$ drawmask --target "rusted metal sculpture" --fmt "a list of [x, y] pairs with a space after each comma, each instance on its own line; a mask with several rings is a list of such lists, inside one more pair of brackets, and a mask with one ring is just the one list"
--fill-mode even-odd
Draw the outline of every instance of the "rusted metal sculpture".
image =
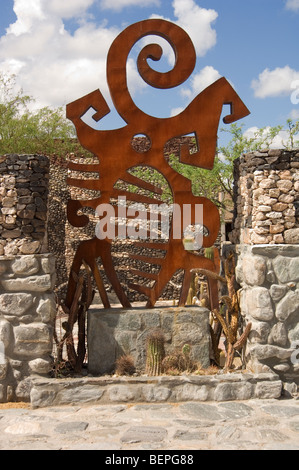
[[[77, 211], [87, 206], [95, 209], [101, 204], [109, 204], [111, 199], [124, 196], [129, 200], [148, 204], [159, 203], [160, 188], [134, 176], [129, 171], [134, 167], [143, 165], [158, 170], [166, 179], [172, 191], [174, 203], [183, 208], [183, 204], [203, 205], [203, 223], [209, 233], [203, 237], [203, 247], [213, 246], [218, 234], [220, 223], [218, 209], [211, 201], [204, 197], [195, 197], [192, 193], [190, 180], [173, 170], [164, 156], [164, 145], [173, 138], [194, 133], [197, 143], [197, 152], [190, 155], [188, 146], [182, 146], [180, 154], [180, 162], [212, 170], [216, 151], [217, 132], [223, 105], [230, 104], [230, 114], [223, 119], [228, 124], [246, 116], [249, 112], [234, 90], [225, 78], [221, 78], [201, 92], [181, 114], [170, 118], [158, 118], [147, 115], [136, 106], [128, 90], [126, 67], [130, 51], [137, 41], [148, 35], [156, 35], [168, 40], [175, 54], [175, 64], [172, 70], [166, 73], [161, 73], [149, 68], [148, 59], [159, 61], [163, 52], [160, 46], [156, 44], [147, 45], [140, 52], [137, 62], [139, 74], [150, 85], [157, 88], [166, 89], [180, 85], [189, 77], [195, 66], [196, 56], [193, 44], [186, 32], [173, 23], [159, 19], [150, 19], [129, 26], [114, 41], [109, 51], [107, 61], [107, 79], [112, 99], [116, 109], [127, 125], [116, 130], [96, 130], [83, 122], [82, 117], [91, 107], [95, 110], [93, 120], [98, 121], [108, 114], [110, 110], [101, 92], [97, 90], [67, 105], [67, 116], [74, 124], [81, 144], [99, 158], [99, 164], [85, 164], [69, 163], [69, 169], [73, 171], [94, 172], [99, 173], [99, 179], [90, 179], [86, 180], [69, 178], [67, 183], [76, 187], [96, 190], [100, 191], [100, 197], [90, 200], [70, 200], [67, 209], [68, 220], [74, 227], [83, 227], [89, 222], [88, 215], [78, 215]], [[216, 262], [185, 250], [181, 239], [174, 239], [172, 226], [168, 243], [146, 242], [139, 242], [139, 246], [151, 249], [164, 250], [166, 254], [163, 258], [154, 258], [135, 255], [135, 259], [161, 266], [158, 274], [135, 271], [141, 278], [154, 280], [154, 286], [133, 285], [129, 286], [148, 297], [147, 307], [152, 307], [160, 296], [165, 286], [177, 270], [184, 269], [184, 277], [179, 304], [183, 305], [186, 300], [191, 277], [190, 270], [198, 267], [216, 271]], [[78, 274], [83, 261], [89, 266], [95, 278], [104, 307], [110, 308], [108, 299], [96, 261], [100, 256], [107, 276], [122, 305], [130, 308], [130, 303], [120, 283], [113, 265], [111, 250], [112, 239], [102, 239], [96, 238], [81, 242], [75, 255], [71, 270]], [[135, 185], [156, 195], [151, 197], [117, 189], [117, 183], [120, 181]], [[149, 149], [142, 153], [135, 150], [131, 140], [140, 133], [148, 137], [150, 144]], [[67, 306], [71, 305], [75, 290], [74, 276], [70, 276], [66, 301]], [[192, 212], [192, 224], [196, 217]]]

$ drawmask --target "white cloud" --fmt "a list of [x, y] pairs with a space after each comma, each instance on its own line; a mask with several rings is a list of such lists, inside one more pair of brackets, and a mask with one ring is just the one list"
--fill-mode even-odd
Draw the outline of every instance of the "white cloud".
[[[197, 56], [204, 56], [207, 52], [210, 49], [217, 43], [217, 36], [216, 32], [212, 27], [212, 25], [219, 15], [215, 10], [202, 8], [197, 5], [194, 0], [173, 0], [172, 5], [174, 9], [174, 15], [178, 19], [174, 22], [186, 31], [190, 37], [195, 47]], [[163, 18], [169, 21], [173, 21], [170, 19], [153, 13], [152, 18]]]
[[121, 11], [123, 8], [132, 6], [139, 7], [161, 6], [160, 5], [160, 0], [101, 0], [100, 4], [102, 9], [107, 9], [117, 11]]
[[47, 7], [48, 11], [56, 15], [58, 15], [62, 18], [69, 18], [76, 17], [80, 15], [86, 11], [96, 0], [73, 0], [69, 1], [63, 0], [65, 1], [59, 0], [46, 0]]
[[294, 109], [290, 112], [289, 117], [290, 119], [295, 120], [299, 120], [299, 109]]
[[286, 7], [286, 9], [295, 11], [299, 11], [299, 0], [287, 0]]
[[173, 3], [174, 13], [177, 18], [177, 22], [190, 36], [194, 44], [196, 51], [199, 56], [204, 56], [208, 50], [216, 44], [217, 38], [216, 32], [212, 27], [212, 25], [219, 15], [215, 10], [202, 8], [197, 5], [194, 0], [174, 0]]
[[[277, 135], [271, 140], [270, 136], [269, 138], [269, 132], [270, 128], [269, 126], [265, 128], [264, 129], [262, 135], [263, 140], [264, 139], [270, 139], [268, 143], [267, 140], [264, 145], [261, 145], [261, 148], [280, 149], [284, 148], [290, 144], [290, 140], [289, 133], [287, 130], [283, 130], [279, 131]], [[250, 139], [255, 139], [259, 134], [260, 130], [259, 128], [254, 126], [254, 127], [249, 128], [245, 131], [243, 135], [247, 138]]]
[[[17, 86], [36, 99], [36, 107], [47, 106], [64, 106], [69, 102], [97, 88], [101, 90], [110, 106], [111, 104], [106, 79], [106, 58], [110, 45], [120, 31], [117, 27], [109, 27], [103, 18], [102, 24], [94, 22], [87, 10], [99, 0], [13, 0], [13, 7], [17, 20], [7, 28], [6, 34], [0, 37], [0, 73], [15, 73]], [[173, 0], [172, 5], [177, 24], [185, 29], [191, 37], [197, 50], [197, 55], [204, 55], [216, 42], [216, 33], [212, 26], [217, 16], [216, 11], [201, 8], [192, 0]], [[130, 5], [142, 7], [149, 6], [161, 6], [161, 0], [101, 0], [101, 5], [106, 7], [120, 9]], [[194, 77], [190, 91], [186, 91], [190, 96], [214, 80], [218, 78], [218, 72], [211, 68], [206, 68], [205, 72]], [[128, 79], [132, 93], [146, 86], [128, 60]], [[67, 30], [63, 20], [72, 18], [79, 20], [77, 28], [72, 34]], [[173, 57], [166, 48], [166, 55], [171, 65]]]
[[299, 72], [293, 69], [288, 66], [281, 68], [278, 67], [272, 71], [267, 68], [259, 75], [258, 79], [252, 81], [251, 86], [254, 89], [255, 95], [258, 98], [274, 97], [277, 96], [290, 94], [291, 96], [292, 90], [292, 85], [294, 81], [299, 80]]
[[182, 113], [184, 109], [183, 107], [179, 107], [177, 108], [173, 108], [171, 111], [170, 116], [172, 117], [177, 115], [181, 113], [181, 111]]
[[36, 21], [43, 20], [45, 19], [45, 15], [42, 10], [42, 0], [14, 0], [14, 5], [13, 9], [17, 17], [17, 21], [11, 25], [7, 30], [8, 34], [12, 34], [18, 36], [24, 33], [29, 33]]
[[182, 89], [182, 95], [189, 99], [193, 98], [207, 87], [220, 78], [222, 77], [219, 72], [211, 66], [206, 66], [198, 73], [193, 75], [191, 79], [191, 88], [186, 89], [186, 88]]
[[14, 0], [14, 10], [18, 19], [7, 30], [6, 35], [0, 38], [0, 72], [16, 74], [17, 86], [23, 88], [24, 92], [34, 97], [38, 106], [63, 106], [67, 103], [99, 87], [106, 97], [109, 97], [106, 81], [106, 56], [112, 42], [119, 32], [116, 28], [109, 28], [105, 25], [97, 25], [89, 21], [82, 21], [74, 33], [70, 34], [65, 28], [63, 19], [72, 17], [83, 19], [87, 13], [88, 8], [96, 0], [74, 0], [70, 1], [46, 0]]

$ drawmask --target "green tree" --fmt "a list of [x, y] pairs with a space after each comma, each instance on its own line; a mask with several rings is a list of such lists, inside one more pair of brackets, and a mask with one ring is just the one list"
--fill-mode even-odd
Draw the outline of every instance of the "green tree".
[[[221, 129], [221, 132], [228, 132], [230, 136], [229, 142], [225, 145], [219, 146], [216, 153], [214, 166], [212, 170], [207, 170], [180, 163], [179, 158], [173, 155], [170, 156], [170, 165], [177, 171], [192, 181], [192, 190], [194, 195], [207, 197], [211, 200], [220, 208], [227, 210], [232, 210], [233, 188], [234, 178], [233, 173], [235, 160], [245, 153], [267, 148], [272, 144], [274, 140], [278, 135], [282, 135], [282, 147], [289, 149], [299, 147], [299, 141], [295, 139], [299, 132], [299, 121], [294, 122], [289, 119], [286, 124], [286, 128], [282, 126], [265, 127], [256, 130], [251, 137], [245, 135], [243, 129], [244, 125], [232, 124], [226, 129]], [[219, 194], [223, 194], [223, 198], [219, 198]]]
[[25, 95], [21, 89], [16, 91], [15, 80], [15, 76], [11, 76], [7, 77], [0, 74], [0, 154], [15, 153], [35, 153], [51, 155], [54, 154], [65, 155], [71, 152], [78, 151], [85, 152], [80, 146], [75, 138], [74, 128], [71, 122], [65, 118], [63, 108], [53, 109], [45, 107], [37, 111], [31, 111], [34, 100], [31, 96]]

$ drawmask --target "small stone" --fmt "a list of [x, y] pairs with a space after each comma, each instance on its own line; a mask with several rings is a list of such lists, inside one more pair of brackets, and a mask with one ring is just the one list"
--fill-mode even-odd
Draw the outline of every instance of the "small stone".
[[283, 194], [279, 196], [278, 200], [283, 203], [290, 204], [294, 202], [294, 196], [287, 194]]
[[242, 310], [252, 317], [257, 320], [264, 321], [270, 321], [274, 316], [270, 295], [268, 289], [261, 287], [253, 287], [241, 291], [241, 301], [243, 306]]
[[32, 323], [29, 325], [21, 325], [14, 328], [15, 339], [14, 354], [30, 357], [32, 358], [36, 357], [37, 358], [46, 354], [51, 354], [52, 350], [52, 336], [51, 329], [42, 323]]
[[278, 364], [273, 366], [273, 369], [279, 372], [286, 372], [290, 369], [290, 365], [285, 363], [283, 364]]
[[90, 423], [84, 422], [76, 421], [74, 422], [68, 422], [62, 423], [55, 427], [54, 432], [60, 433], [61, 434], [80, 433], [81, 433], [86, 430], [89, 424]]
[[292, 314], [298, 309], [299, 301], [299, 290], [295, 290], [297, 291], [291, 291], [287, 293], [285, 297], [281, 300], [277, 306], [276, 311], [276, 316], [278, 320], [283, 322], [287, 320], [291, 314]]
[[287, 193], [291, 190], [293, 185], [291, 181], [287, 180], [281, 180], [276, 182], [277, 186], [283, 193]]
[[284, 242], [284, 240], [283, 235], [279, 234], [275, 234], [274, 236], [273, 234], [273, 239], [274, 243], [279, 244], [285, 243]]
[[262, 212], [267, 212], [271, 211], [271, 206], [267, 205], [259, 205], [258, 208], [259, 211]]
[[253, 232], [251, 235], [251, 239], [252, 243], [257, 244], [267, 244], [269, 242], [268, 237], [269, 236], [264, 235], [260, 235]]
[[42, 299], [41, 299], [38, 306], [36, 312], [40, 315], [41, 319], [44, 323], [50, 323], [54, 320], [56, 313], [56, 304], [54, 296], [50, 297], [52, 298]]
[[242, 263], [244, 280], [247, 284], [260, 286], [264, 283], [266, 271], [266, 263], [263, 257], [259, 256], [245, 256]]
[[15, 435], [37, 435], [41, 433], [41, 424], [37, 422], [33, 422], [27, 421], [25, 422], [20, 422], [12, 424], [9, 426], [5, 428], [4, 432], [7, 433]]
[[288, 208], [288, 204], [287, 204], [280, 202], [275, 204], [274, 204], [272, 208], [275, 211], [281, 212], [287, 209]]
[[270, 211], [272, 212], [266, 213], [266, 216], [271, 219], [280, 219], [282, 216], [280, 212]]
[[42, 257], [41, 262], [42, 269], [45, 274], [53, 274], [55, 271], [55, 266], [56, 268], [55, 261], [56, 261], [54, 257], [52, 256], [48, 257]]
[[[196, 440], [196, 441], [200, 440], [204, 440], [208, 438], [208, 434], [197, 430], [190, 431], [186, 430], [177, 430], [172, 438], [185, 441]], [[234, 430], [235, 432], [235, 427]]]
[[296, 212], [295, 209], [296, 208], [288, 208], [283, 211], [283, 216], [286, 217], [294, 217]]
[[18, 229], [14, 229], [12, 230], [4, 230], [1, 235], [3, 237], [1, 238], [10, 239], [15, 239], [20, 237], [21, 235], [21, 231]]
[[30, 360], [28, 364], [31, 371], [32, 372], [36, 374], [44, 375], [49, 373], [52, 369], [53, 368], [53, 364], [51, 360], [41, 359], [43, 358], [38, 358], [36, 359], [31, 361]]
[[0, 295], [0, 312], [5, 315], [13, 315], [19, 316], [24, 315], [27, 310], [31, 307], [33, 303], [33, 299], [32, 295], [26, 293], [18, 292], [14, 294], [5, 293]]
[[249, 336], [250, 342], [251, 344], [258, 343], [264, 344], [267, 343], [268, 338], [270, 331], [270, 327], [268, 323], [259, 321], [257, 322], [252, 322], [252, 327]]
[[279, 301], [286, 293], [288, 289], [287, 288], [286, 286], [276, 284], [272, 284], [270, 288], [270, 294], [272, 298], [275, 302]]
[[[0, 319], [0, 340], [6, 349], [9, 345], [10, 345], [13, 338], [12, 328], [11, 323], [4, 319]], [[1, 353], [1, 349], [0, 351]]]
[[280, 194], [280, 190], [277, 188], [271, 188], [269, 191], [269, 196], [272, 198], [277, 198], [275, 199], [279, 198]]
[[10, 208], [4, 207], [2, 207], [1, 211], [3, 215], [14, 215], [18, 212], [17, 211], [15, 207]]
[[290, 171], [288, 170], [283, 171], [279, 172], [279, 175], [280, 179], [285, 180], [292, 180], [292, 175]]
[[15, 274], [20, 275], [24, 274], [25, 275], [31, 275], [37, 273], [39, 270], [39, 265], [38, 261], [35, 256], [30, 255], [26, 255], [18, 258], [12, 264], [12, 269]]
[[275, 344], [282, 347], [286, 346], [288, 339], [286, 328], [284, 324], [285, 323], [279, 322], [278, 323], [274, 325], [272, 329], [268, 338], [268, 343], [271, 344]]
[[20, 252], [24, 254], [29, 254], [38, 253], [40, 249], [40, 242], [38, 241], [34, 241], [28, 242], [30, 241], [24, 241], [21, 246], [20, 248]]
[[282, 150], [278, 149], [270, 149], [268, 153], [269, 157], [275, 157], [279, 158], [277, 157], [281, 156], [282, 152]]
[[277, 399], [281, 397], [282, 387], [282, 382], [278, 380], [277, 381], [261, 382], [257, 383], [255, 390], [255, 397], [261, 399], [269, 399], [273, 398]]
[[245, 400], [246, 400], [252, 397], [252, 384], [248, 383], [221, 383], [216, 386], [215, 391], [215, 400], [218, 401]]
[[285, 227], [284, 226], [284, 225], [279, 224], [281, 225], [271, 225], [270, 228], [270, 232], [271, 234], [275, 234], [282, 233], [283, 232]]
[[285, 231], [284, 235], [285, 241], [285, 243], [290, 244], [299, 244], [299, 228], [293, 228], [295, 229], [290, 229]]
[[275, 181], [274, 181], [270, 179], [265, 179], [260, 182], [260, 187], [264, 189], [266, 189], [275, 188], [276, 186], [276, 185]]
[[257, 212], [257, 214], [255, 216], [255, 220], [260, 221], [266, 220], [266, 216], [264, 212]]
[[160, 443], [164, 441], [168, 434], [166, 429], [160, 427], [150, 426], [136, 426], [128, 429], [122, 437], [120, 442], [128, 443], [147, 442], [151, 442]]
[[31, 276], [24, 278], [10, 279], [2, 280], [2, 286], [5, 290], [18, 292], [21, 291], [27, 291], [44, 292], [51, 289], [52, 285], [51, 284], [51, 279], [50, 275], [44, 275], [40, 276]]
[[277, 358], [282, 360], [289, 359], [291, 355], [292, 351], [289, 349], [283, 348], [281, 347], [268, 344], [254, 344], [250, 349], [250, 353], [252, 358], [255, 358], [259, 360], [263, 360], [273, 358]]
[[2, 203], [3, 207], [8, 207], [10, 208], [14, 206], [16, 202], [16, 198], [10, 197], [5, 197], [2, 199]]

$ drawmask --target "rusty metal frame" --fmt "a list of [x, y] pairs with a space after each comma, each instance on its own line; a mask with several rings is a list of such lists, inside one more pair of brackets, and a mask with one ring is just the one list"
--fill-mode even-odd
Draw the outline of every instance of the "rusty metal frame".
[[[180, 153], [180, 162], [206, 169], [212, 169], [216, 152], [217, 132], [223, 105], [230, 104], [230, 114], [224, 117], [224, 122], [228, 124], [248, 115], [249, 111], [226, 79], [221, 78], [201, 92], [181, 114], [168, 118], [156, 118], [145, 113], [136, 106], [128, 89], [126, 67], [129, 53], [136, 42], [147, 35], [156, 35], [168, 40], [175, 54], [175, 64], [172, 70], [166, 73], [161, 73], [150, 68], [148, 60], [160, 60], [163, 51], [159, 45], [151, 44], [144, 47], [138, 57], [137, 63], [139, 74], [150, 85], [157, 88], [165, 89], [178, 86], [188, 78], [194, 69], [196, 56], [193, 44], [186, 32], [177, 25], [161, 19], [150, 19], [129, 26], [114, 41], [109, 51], [107, 59], [107, 80], [114, 106], [127, 125], [121, 128], [112, 130], [96, 130], [84, 123], [82, 117], [91, 106], [95, 111], [93, 118], [96, 122], [108, 114], [110, 110], [101, 92], [97, 90], [67, 105], [67, 117], [74, 123], [80, 144], [98, 157], [98, 164], [85, 164], [69, 163], [69, 170], [85, 172], [98, 172], [99, 179], [83, 179], [69, 178], [68, 184], [80, 188], [96, 190], [100, 191], [100, 197], [89, 200], [69, 200], [67, 208], [67, 218], [74, 227], [84, 227], [89, 221], [88, 215], [77, 215], [78, 211], [86, 206], [96, 209], [98, 205], [110, 202], [111, 198], [124, 195], [131, 201], [160, 203], [158, 197], [147, 198], [138, 194], [118, 190], [115, 186], [116, 182], [121, 180], [148, 190], [158, 196], [162, 192], [159, 188], [133, 176], [129, 170], [137, 166], [148, 166], [158, 170], [168, 182], [173, 194], [173, 202], [181, 207], [185, 204], [203, 204], [203, 222], [208, 231], [208, 235], [203, 237], [203, 247], [213, 246], [219, 232], [220, 220], [217, 207], [205, 197], [197, 197], [193, 195], [190, 180], [173, 170], [163, 155], [165, 144], [173, 138], [194, 133], [197, 141], [198, 152], [190, 154], [188, 146], [182, 146]], [[174, 239], [171, 231], [169, 242], [161, 246], [155, 242], [139, 242], [139, 246], [151, 249], [163, 249], [166, 253], [164, 257], [159, 259], [148, 256], [131, 256], [144, 262], [159, 264], [161, 268], [157, 274], [134, 271], [140, 276], [154, 281], [154, 285], [150, 288], [143, 285], [129, 285], [135, 290], [146, 295], [148, 299], [147, 306], [153, 307], [161, 294], [166, 284], [177, 270], [184, 269], [184, 277], [179, 304], [185, 305], [191, 278], [191, 269], [198, 268], [217, 270], [216, 264], [211, 260], [185, 250], [181, 240]], [[100, 257], [107, 276], [123, 307], [130, 307], [130, 303], [120, 283], [113, 265], [111, 250], [112, 239], [101, 240], [95, 237], [80, 243], [75, 255], [71, 270], [78, 273], [84, 261], [89, 266], [95, 279], [105, 308], [111, 307], [96, 261]], [[132, 138], [140, 133], [148, 137], [151, 147], [141, 154], [132, 147]], [[65, 305], [71, 305], [75, 290], [74, 277], [70, 275]]]

